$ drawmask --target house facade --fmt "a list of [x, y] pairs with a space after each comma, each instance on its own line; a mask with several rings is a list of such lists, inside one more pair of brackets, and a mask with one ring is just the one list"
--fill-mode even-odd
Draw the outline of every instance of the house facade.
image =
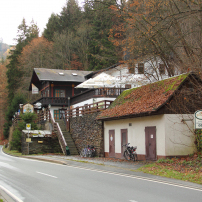
[[42, 107], [47, 108], [49, 104], [51, 106], [50, 110], [56, 120], [61, 118], [60, 117], [64, 114], [64, 112], [70, 104], [70, 98], [78, 94], [83, 90], [79, 89], [75, 89], [75, 86], [85, 81], [85, 75], [86, 75], [92, 72], [90, 71], [68, 70], [53, 69], [35, 68], [31, 79], [30, 88], [28, 89], [32, 90], [34, 84], [34, 86], [39, 89], [38, 90], [41, 94], [41, 98], [33, 102], [35, 103], [32, 104], [41, 103]]
[[129, 142], [131, 146], [137, 146], [138, 160], [156, 160], [160, 158], [179, 156], [184, 156], [192, 153], [196, 150], [195, 143], [193, 116], [194, 112], [201, 108], [201, 103], [196, 99], [200, 99], [201, 93], [197, 88], [202, 85], [201, 81], [195, 74], [186, 74], [143, 86], [138, 88], [128, 90], [121, 94], [108, 109], [102, 112], [96, 119], [104, 121], [104, 151], [106, 157], [110, 157], [123, 158], [124, 147], [121, 146]]

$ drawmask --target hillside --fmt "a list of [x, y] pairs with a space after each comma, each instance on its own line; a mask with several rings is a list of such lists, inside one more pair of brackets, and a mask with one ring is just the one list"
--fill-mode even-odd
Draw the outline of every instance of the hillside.
[[7, 48], [8, 50], [10, 46], [7, 44], [3, 43], [1, 39], [0, 40], [0, 59], [1, 61], [2, 57], [5, 59], [6, 59], [7, 53], [6, 54], [7, 50]]

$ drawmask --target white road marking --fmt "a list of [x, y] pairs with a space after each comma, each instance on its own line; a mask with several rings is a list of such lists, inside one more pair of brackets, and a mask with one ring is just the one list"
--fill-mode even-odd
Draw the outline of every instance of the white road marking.
[[187, 185], [179, 184], [166, 181], [160, 180], [149, 178], [133, 175], [121, 173], [112, 172], [108, 171], [99, 170], [87, 168], [78, 166], [74, 166], [66, 165], [66, 166], [74, 168], [82, 169], [84, 170], [88, 170], [96, 172], [104, 173], [118, 176], [131, 178], [134, 179], [142, 180], [147, 181], [163, 184], [167, 185], [172, 186], [188, 189], [202, 192], [202, 188], [189, 186]]
[[58, 177], [44, 173], [40, 172], [37, 172], [37, 173], [47, 176], [54, 178], [58, 178]]
[[0, 188], [6, 192], [9, 196], [17, 202], [23, 202], [23, 201], [9, 191], [7, 189], [0, 185]]

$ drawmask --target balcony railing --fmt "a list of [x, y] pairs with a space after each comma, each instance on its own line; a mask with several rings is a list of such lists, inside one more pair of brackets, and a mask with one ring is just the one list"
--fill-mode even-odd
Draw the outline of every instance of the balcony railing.
[[[71, 97], [70, 101], [70, 105], [76, 104], [92, 98], [97, 98], [101, 97], [110, 98], [115, 98], [119, 96], [125, 89], [121, 88], [101, 88], [99, 89], [94, 89], [86, 90], [86, 91], [72, 97]], [[64, 97], [42, 97], [34, 102], [33, 104], [39, 102], [43, 105], [41, 106], [48, 106], [49, 104], [53, 106], [68, 106], [68, 98]]]
[[41, 106], [48, 106], [50, 104], [52, 105], [65, 106], [63, 105], [68, 106], [68, 98], [64, 97], [43, 97], [37, 100], [32, 104], [34, 104], [38, 102], [39, 102], [43, 105]]
[[115, 98], [119, 96], [124, 90], [126, 90], [127, 89], [119, 88], [100, 88], [98, 89], [94, 89], [88, 90], [72, 97], [71, 98], [71, 105], [76, 104], [80, 102], [82, 102], [91, 98], [97, 98], [101, 97], [110, 98]]

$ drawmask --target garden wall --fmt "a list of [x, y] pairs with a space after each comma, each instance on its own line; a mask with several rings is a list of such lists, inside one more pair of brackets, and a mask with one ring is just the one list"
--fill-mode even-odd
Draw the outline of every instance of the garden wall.
[[79, 152], [85, 147], [88, 145], [92, 145], [95, 147], [96, 151], [96, 156], [103, 157], [104, 155], [104, 145], [103, 126], [101, 121], [97, 121], [96, 118], [99, 113], [92, 113], [94, 114], [89, 114], [82, 116], [75, 117], [70, 119], [70, 130], [72, 137]]
[[[29, 143], [29, 154], [33, 154], [48, 153], [62, 153], [61, 146], [60, 148], [59, 142], [57, 137], [31, 137], [31, 143]], [[22, 154], [27, 155], [28, 153], [28, 143], [26, 142], [27, 134], [26, 134], [22, 132]]]

